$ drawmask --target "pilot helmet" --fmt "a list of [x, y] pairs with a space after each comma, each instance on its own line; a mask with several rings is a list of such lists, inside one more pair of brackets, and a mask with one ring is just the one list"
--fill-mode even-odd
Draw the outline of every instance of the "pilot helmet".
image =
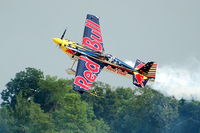
[[112, 58], [112, 55], [110, 54], [106, 54], [107, 59], [108, 58]]

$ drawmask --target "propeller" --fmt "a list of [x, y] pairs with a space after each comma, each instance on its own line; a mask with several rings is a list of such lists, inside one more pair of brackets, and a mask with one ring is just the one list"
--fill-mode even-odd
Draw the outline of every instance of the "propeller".
[[53, 38], [52, 40], [57, 44], [59, 44], [56, 46], [61, 46], [61, 45], [63, 41], [63, 39], [67, 30], [67, 28], [66, 28], [63, 33], [61, 37], [62, 38]]
[[61, 39], [63, 39], [65, 35], [67, 28], [66, 28], [63, 33], [61, 37]]

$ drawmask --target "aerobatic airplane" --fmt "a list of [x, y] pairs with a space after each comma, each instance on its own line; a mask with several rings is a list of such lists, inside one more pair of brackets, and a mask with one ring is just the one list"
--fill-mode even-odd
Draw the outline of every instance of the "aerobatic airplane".
[[[146, 83], [150, 80], [154, 81], [155, 79], [157, 64], [154, 62], [149, 62], [145, 64], [145, 63], [139, 60], [136, 60], [135, 66], [133, 67], [127, 64], [121, 60], [115, 57], [110, 54], [106, 54], [104, 53], [103, 42], [100, 28], [99, 19], [99, 18], [93, 15], [88, 14], [86, 18], [84, 33], [83, 37], [82, 44], [78, 44], [78, 43], [63, 39], [66, 32], [66, 28], [65, 30], [61, 37], [62, 38], [55, 38], [51, 39], [64, 51], [62, 52], [66, 53], [74, 62], [71, 68], [67, 70], [68, 75], [69, 74], [74, 74], [75, 76], [73, 88], [76, 91], [82, 94], [87, 93], [92, 94], [89, 90], [91, 86], [96, 79], [98, 75], [101, 71], [102, 69], [127, 77], [132, 78], [132, 80], [133, 84], [139, 87], [145, 87]], [[77, 66], [76, 71], [73, 69], [74, 65], [77, 61]]]

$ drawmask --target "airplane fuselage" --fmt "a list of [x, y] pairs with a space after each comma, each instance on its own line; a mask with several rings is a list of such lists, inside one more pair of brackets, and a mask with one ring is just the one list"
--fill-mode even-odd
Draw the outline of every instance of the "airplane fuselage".
[[63, 52], [67, 54], [71, 59], [76, 59], [74, 60], [80, 59], [78, 58], [82, 55], [88, 56], [86, 57], [92, 58], [101, 62], [104, 64], [105, 64], [104, 70], [118, 74], [129, 78], [132, 78], [132, 74], [134, 73], [138, 73], [137, 70], [132, 67], [119, 59], [115, 57], [110, 54], [104, 54], [100, 52], [93, 50], [90, 48], [84, 45], [79, 44], [75, 42], [68, 40], [63, 40], [59, 38], [54, 38], [53, 41], [60, 46], [58, 47], [61, 48]]

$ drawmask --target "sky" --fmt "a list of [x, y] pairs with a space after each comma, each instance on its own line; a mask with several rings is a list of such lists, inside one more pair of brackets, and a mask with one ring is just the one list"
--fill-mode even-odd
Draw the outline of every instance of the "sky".
[[[196, 0], [120, 0], [33, 0], [1, 0], [0, 9], [0, 67], [0, 92], [5, 88], [5, 84], [15, 77], [15, 73], [25, 70], [26, 67], [33, 67], [42, 70], [45, 75], [50, 75], [68, 79], [73, 78], [65, 73], [65, 70], [70, 67], [72, 63], [70, 59], [52, 42], [51, 38], [60, 37], [66, 27], [68, 30], [65, 38], [72, 40], [81, 44], [83, 33], [86, 14], [92, 14], [100, 17], [100, 23], [103, 37], [105, 52], [110, 53], [119, 58], [125, 61], [131, 61], [134, 63], [137, 58], [145, 62], [152, 61], [156, 61], [158, 65], [157, 81], [154, 86], [158, 90], [163, 91], [163, 89], [173, 86], [171, 90], [176, 86], [183, 85], [183, 93], [191, 86], [195, 86], [195, 91], [190, 90], [189, 96], [199, 92], [200, 80], [198, 75], [200, 66], [200, 54], [199, 50], [200, 38], [200, 14], [200, 1]], [[133, 87], [131, 79], [127, 79], [107, 72], [102, 72], [96, 80], [108, 83], [113, 86]], [[169, 90], [164, 92], [170, 95], [175, 95], [178, 91], [174, 92]], [[190, 82], [185, 85], [186, 79]], [[180, 80], [176, 81], [177, 77]]]

